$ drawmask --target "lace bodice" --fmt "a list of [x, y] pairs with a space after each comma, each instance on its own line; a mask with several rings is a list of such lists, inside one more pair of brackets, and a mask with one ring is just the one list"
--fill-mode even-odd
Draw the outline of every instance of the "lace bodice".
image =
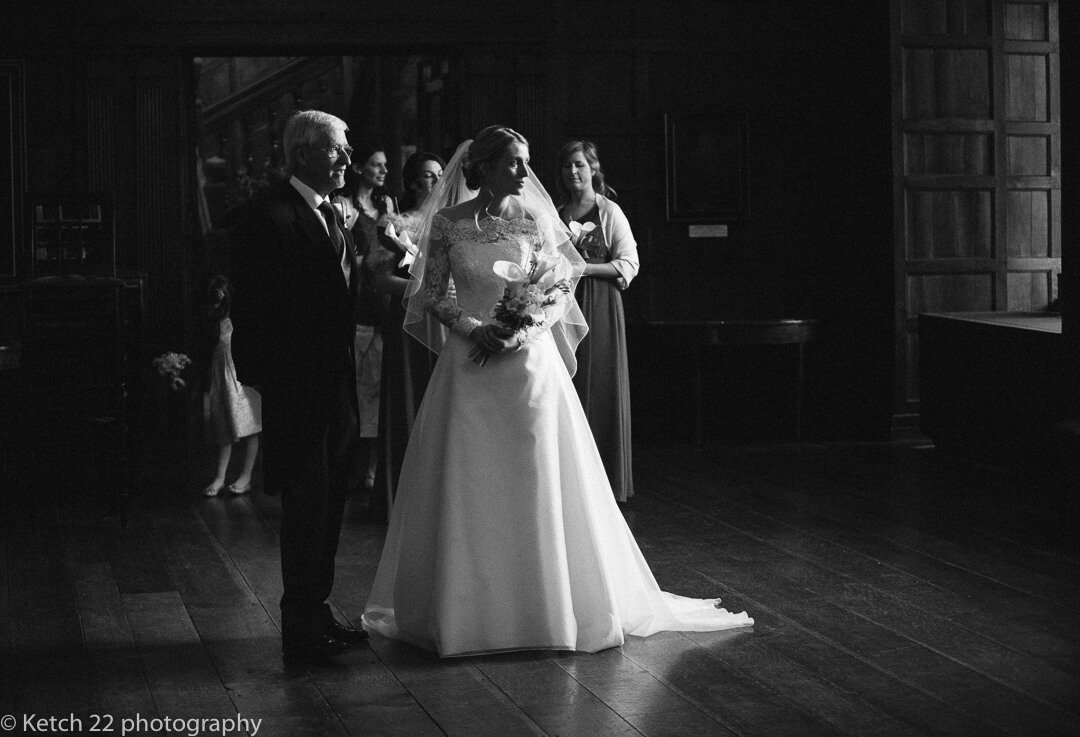
[[[526, 218], [506, 220], [489, 216], [479, 220], [468, 218], [453, 223], [437, 213], [433, 221], [424, 280], [424, 305], [453, 331], [466, 336], [477, 326], [494, 322], [489, 313], [503, 294], [505, 282], [492, 271], [493, 264], [499, 260], [512, 261], [525, 268], [533, 249], [540, 246], [542, 237], [537, 223]], [[451, 274], [456, 288], [456, 296], [449, 296], [447, 288]]]

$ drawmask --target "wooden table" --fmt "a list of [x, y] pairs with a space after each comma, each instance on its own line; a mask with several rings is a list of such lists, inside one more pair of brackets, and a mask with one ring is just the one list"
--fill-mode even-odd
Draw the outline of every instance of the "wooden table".
[[10, 458], [15, 451], [13, 442], [17, 435], [15, 409], [15, 398], [19, 388], [17, 378], [21, 352], [19, 344], [12, 345], [0, 345], [0, 446], [0, 478], [10, 479]]
[[1043, 463], [1051, 441], [1052, 426], [1065, 417], [1063, 370], [1062, 315], [1037, 311], [919, 314], [920, 374], [920, 429], [942, 449], [983, 462], [1006, 467], [1037, 466]]
[[13, 345], [0, 345], [0, 373], [7, 371], [13, 371], [18, 369], [20, 361], [20, 346], [17, 344]]
[[803, 439], [803, 423], [802, 410], [805, 375], [806, 345], [817, 340], [819, 323], [816, 319], [749, 319], [751, 320], [655, 321], [628, 324], [628, 330], [635, 340], [682, 347], [694, 347], [694, 356], [692, 375], [695, 421], [695, 443], [701, 446], [704, 434], [704, 368], [707, 349], [712, 346], [730, 347], [768, 345], [795, 345], [797, 361], [795, 412], [796, 442], [801, 443]]

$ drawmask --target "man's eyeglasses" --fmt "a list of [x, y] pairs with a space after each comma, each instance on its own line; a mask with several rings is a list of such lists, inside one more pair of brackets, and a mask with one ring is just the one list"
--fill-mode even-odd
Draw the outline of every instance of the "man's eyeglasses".
[[321, 147], [319, 149], [326, 151], [335, 159], [339, 158], [343, 153], [351, 159], [354, 149], [349, 145], [333, 145], [335, 146]]

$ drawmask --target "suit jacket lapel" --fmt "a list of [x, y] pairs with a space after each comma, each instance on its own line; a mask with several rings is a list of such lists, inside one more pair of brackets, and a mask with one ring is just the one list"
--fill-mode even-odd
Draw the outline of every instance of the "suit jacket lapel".
[[345, 249], [351, 264], [349, 284], [346, 285], [351, 294], [355, 295], [359, 287], [360, 275], [359, 266], [360, 266], [354, 241], [351, 231], [344, 227], [344, 223], [339, 220], [339, 224], [345, 243]]
[[291, 199], [297, 215], [297, 220], [308, 239], [313, 244], [325, 245], [326, 253], [334, 253], [334, 247], [327, 232], [320, 221], [319, 217], [303, 198], [288, 181], [283, 184], [291, 194]]
[[[287, 181], [283, 184], [291, 194], [291, 200], [297, 215], [297, 222], [311, 244], [315, 247], [311, 255], [322, 261], [333, 263], [336, 272], [340, 277], [340, 283], [352, 292], [353, 285], [345, 283], [344, 275], [341, 270], [341, 265], [336, 254], [336, 249], [320, 218], [291, 184]], [[345, 238], [346, 249], [351, 253], [352, 263], [350, 282], [357, 282], [357, 270], [355, 252], [349, 233], [339, 219], [338, 224]]]

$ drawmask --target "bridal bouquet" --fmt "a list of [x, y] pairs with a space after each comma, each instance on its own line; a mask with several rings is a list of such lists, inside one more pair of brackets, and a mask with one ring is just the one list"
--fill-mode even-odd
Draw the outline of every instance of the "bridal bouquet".
[[[490, 315], [503, 327], [512, 332], [521, 332], [531, 327], [543, 326], [547, 318], [544, 308], [556, 304], [570, 289], [569, 281], [561, 275], [557, 257], [546, 256], [534, 250], [526, 269], [511, 261], [495, 261], [492, 271], [505, 281], [503, 296], [491, 310]], [[482, 346], [478, 345], [468, 354], [480, 366], [485, 364], [490, 355]]]
[[187, 355], [182, 353], [168, 352], [153, 359], [152, 363], [161, 377], [168, 380], [170, 388], [174, 391], [180, 391], [185, 388], [186, 384], [179, 374], [192, 362]]

